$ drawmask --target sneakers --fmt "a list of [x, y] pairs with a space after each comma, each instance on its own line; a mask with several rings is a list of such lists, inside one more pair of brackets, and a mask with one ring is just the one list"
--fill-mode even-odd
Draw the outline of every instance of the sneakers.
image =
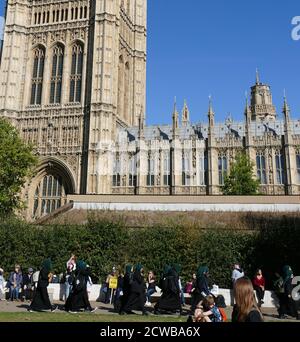
[[35, 312], [30, 308], [28, 308], [27, 311], [31, 313]]
[[97, 311], [98, 309], [98, 307], [94, 308], [90, 308], [86, 311], [92, 313], [93, 313]]
[[147, 301], [145, 304], [146, 307], [152, 307], [152, 306], [151, 302]]

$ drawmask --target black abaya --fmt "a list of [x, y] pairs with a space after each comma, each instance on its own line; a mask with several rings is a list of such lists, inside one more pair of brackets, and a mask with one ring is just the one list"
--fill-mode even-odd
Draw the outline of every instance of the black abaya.
[[136, 271], [133, 275], [131, 284], [130, 284], [128, 293], [126, 295], [127, 289], [125, 289], [125, 276], [124, 279], [124, 286], [125, 292], [124, 305], [121, 310], [122, 312], [129, 313], [133, 310], [142, 311], [144, 314], [145, 310], [145, 304], [146, 300], [145, 291], [145, 283], [143, 278], [139, 271]]
[[30, 306], [30, 310], [36, 311], [51, 310], [52, 308], [48, 293], [47, 288], [49, 284], [48, 274], [49, 274], [47, 270], [43, 269], [40, 272], [37, 287], [34, 294], [32, 302]]
[[196, 281], [196, 285], [194, 290], [192, 293], [191, 304], [192, 304], [191, 308], [192, 312], [194, 312], [197, 306], [205, 297], [209, 295], [209, 290], [207, 278], [204, 276], [200, 277], [198, 277]]
[[82, 310], [82, 309], [87, 310], [91, 310], [91, 305], [90, 305], [87, 293], [87, 276], [84, 271], [79, 271], [79, 272], [75, 278], [72, 285], [72, 290], [66, 302], [66, 303], [65, 307], [66, 311], [74, 311], [74, 312]]
[[172, 311], [170, 312], [180, 311], [180, 313], [182, 308], [181, 305], [181, 301], [180, 294], [181, 294], [179, 286], [179, 280], [175, 273], [166, 277], [160, 281], [160, 287], [162, 291], [162, 295], [159, 300], [157, 304], [155, 306], [155, 311]]

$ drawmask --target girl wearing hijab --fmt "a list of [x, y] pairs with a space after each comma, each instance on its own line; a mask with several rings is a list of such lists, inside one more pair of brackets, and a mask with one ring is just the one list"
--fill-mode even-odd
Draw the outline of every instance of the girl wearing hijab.
[[[132, 278], [131, 283], [126, 285], [125, 293], [124, 304], [121, 309], [120, 314], [122, 315], [127, 314], [131, 314], [133, 310], [142, 311], [143, 315], [147, 315], [145, 307], [146, 298], [145, 294], [146, 288], [144, 277], [144, 270], [142, 265], [138, 264], [135, 268]], [[124, 289], [125, 287], [125, 276], [124, 278]]]
[[203, 299], [209, 295], [210, 295], [210, 291], [208, 285], [208, 279], [209, 271], [208, 267], [204, 266], [202, 266], [198, 268], [195, 286], [194, 290], [192, 293], [192, 305], [191, 309], [194, 314], [194, 312], [197, 306]]
[[263, 318], [261, 313], [258, 307], [254, 293], [254, 289], [251, 280], [245, 277], [239, 279], [235, 282], [234, 291], [234, 296], [236, 304], [234, 307], [232, 315], [232, 322], [251, 322], [255, 323], [259, 322], [263, 322]]
[[123, 280], [123, 286], [122, 290], [123, 294], [120, 299], [120, 301], [121, 303], [119, 312], [120, 314], [124, 312], [123, 307], [124, 309], [125, 305], [127, 302], [130, 292], [130, 288], [132, 283], [133, 273], [133, 269], [132, 265], [127, 265], [125, 269], [125, 274]]
[[90, 304], [88, 297], [87, 290], [87, 283], [89, 275], [89, 270], [87, 267], [86, 263], [82, 261], [78, 261], [76, 265], [75, 277], [72, 285], [72, 289], [65, 306], [66, 311], [72, 313], [76, 313], [79, 311], [84, 310], [90, 312], [95, 312], [98, 308], [93, 309]]
[[279, 318], [281, 319], [285, 319], [287, 315], [294, 317], [298, 320], [299, 316], [296, 303], [292, 297], [293, 286], [292, 284], [293, 276], [294, 278], [292, 269], [289, 265], [285, 265], [287, 266], [284, 266], [282, 274], [283, 274], [283, 289], [284, 291], [280, 305], [279, 312]]
[[52, 263], [50, 259], [48, 259], [44, 261], [42, 265], [42, 269], [40, 270], [39, 277], [36, 290], [35, 291], [32, 302], [28, 310], [28, 311], [32, 312], [33, 311], [38, 311], [51, 310], [52, 312], [56, 311], [57, 307], [58, 306], [52, 306], [49, 297], [48, 293], [47, 288], [49, 284], [49, 280], [51, 273], [50, 274], [52, 267]]
[[161, 277], [159, 286], [162, 290], [162, 295], [159, 300], [155, 306], [155, 315], [162, 311], [173, 312], [180, 311], [180, 315], [182, 311], [180, 294], [181, 294], [179, 283], [179, 277], [178, 275], [179, 269], [177, 270], [167, 265], [166, 265], [164, 269], [162, 277]]

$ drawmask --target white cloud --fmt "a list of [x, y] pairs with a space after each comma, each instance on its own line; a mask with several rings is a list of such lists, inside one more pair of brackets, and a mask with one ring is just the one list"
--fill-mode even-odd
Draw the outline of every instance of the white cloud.
[[0, 39], [3, 39], [4, 31], [4, 25], [5, 21], [4, 17], [1, 17], [0, 15]]

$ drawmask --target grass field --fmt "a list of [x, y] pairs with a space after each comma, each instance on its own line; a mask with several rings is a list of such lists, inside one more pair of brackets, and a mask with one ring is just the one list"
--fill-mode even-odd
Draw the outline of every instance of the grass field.
[[151, 315], [147, 316], [137, 315], [131, 315], [123, 316], [115, 315], [93, 314], [79, 314], [57, 313], [58, 314], [50, 313], [12, 313], [0, 312], [0, 322], [42, 322], [46, 323], [51, 322], [103, 322], [107, 323], [114, 322], [119, 323], [126, 322], [151, 322], [155, 323], [159, 322], [166, 323], [182, 322], [186, 322], [187, 317], [180, 317], [176, 316], [172, 317], [168, 316], [155, 316]]

